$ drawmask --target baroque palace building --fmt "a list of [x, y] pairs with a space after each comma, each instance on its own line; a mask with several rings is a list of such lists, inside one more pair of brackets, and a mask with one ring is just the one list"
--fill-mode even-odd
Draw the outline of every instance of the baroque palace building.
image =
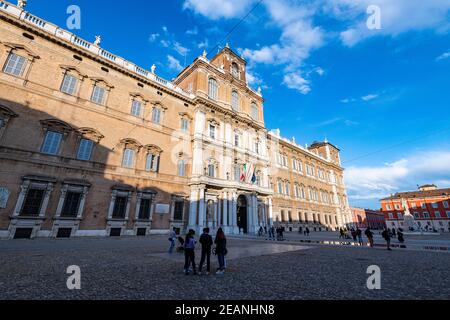
[[26, 11], [23, 0], [16, 6], [4, 1], [0, 3], [0, 238], [145, 235], [165, 232], [174, 227], [184, 231], [191, 228], [199, 232], [206, 225], [214, 230], [222, 226], [228, 234], [255, 234], [261, 226], [281, 225], [295, 232], [307, 227], [318, 230], [334, 230], [351, 222], [338, 148], [327, 142], [315, 143], [308, 148], [281, 137], [279, 131], [267, 131], [264, 121], [264, 100], [260, 92], [250, 88], [246, 80], [246, 62], [227, 46], [211, 59], [202, 54], [171, 82], [156, 76], [154, 66], [148, 71], [100, 47], [100, 38], [91, 43]]

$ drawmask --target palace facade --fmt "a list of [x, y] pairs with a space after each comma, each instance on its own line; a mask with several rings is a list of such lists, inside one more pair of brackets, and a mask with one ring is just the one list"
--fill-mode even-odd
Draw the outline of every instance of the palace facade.
[[184, 231], [190, 228], [200, 231], [206, 225], [214, 230], [222, 226], [228, 234], [255, 234], [261, 226], [282, 225], [293, 231], [301, 230], [307, 226], [318, 231], [335, 229], [351, 221], [338, 148], [328, 142], [315, 143], [307, 148], [281, 137], [279, 131], [267, 131], [264, 121], [264, 100], [260, 91], [251, 89], [246, 80], [246, 62], [227, 46], [211, 59], [202, 54], [171, 82], [156, 76], [154, 67], [148, 71], [101, 48], [99, 41], [90, 43], [63, 29], [31, 14], [20, 7], [0, 0], [0, 238], [147, 235], [153, 233], [166, 233], [174, 227]]

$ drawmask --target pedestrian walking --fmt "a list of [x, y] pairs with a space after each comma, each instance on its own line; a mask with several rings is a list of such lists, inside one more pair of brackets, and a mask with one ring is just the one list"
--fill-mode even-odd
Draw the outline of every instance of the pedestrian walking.
[[370, 229], [370, 227], [369, 227], [365, 230], [365, 234], [368, 239], [369, 244], [372, 249], [374, 245], [374, 237], [373, 233]]
[[385, 240], [387, 245], [387, 250], [391, 251], [392, 249], [390, 247], [391, 237], [390, 233], [388, 229], [384, 229], [383, 233], [382, 231], [382, 236]]
[[215, 251], [216, 256], [217, 254], [219, 265], [219, 267], [216, 273], [218, 275], [223, 274], [225, 271], [225, 257], [227, 253], [227, 247], [225, 233], [224, 233], [222, 228], [219, 228], [217, 232], [216, 237], [214, 242], [216, 246]]
[[176, 228], [172, 228], [174, 229], [171, 231], [168, 239], [170, 243], [169, 252], [169, 254], [172, 254], [176, 244], [177, 236], [176, 232]]
[[351, 231], [351, 235], [353, 239], [353, 241], [355, 241], [356, 243], [357, 239], [357, 235], [356, 230], [352, 228]]
[[364, 245], [362, 235], [362, 231], [358, 228], [357, 227], [356, 233], [358, 240], [359, 245], [362, 246]]
[[192, 268], [194, 276], [195, 275], [197, 275], [196, 269], [195, 258], [195, 250], [196, 240], [194, 239], [195, 231], [191, 229], [186, 236], [186, 237], [184, 245], [185, 259], [185, 263], [184, 270], [186, 275], [189, 275], [189, 267], [192, 263]]
[[308, 227], [306, 227], [305, 232], [306, 232], [306, 236], [309, 237], [310, 233], [310, 231]]
[[402, 245], [405, 241], [403, 231], [403, 229], [401, 228], [399, 228], [397, 234], [398, 240]]
[[211, 271], [210, 269], [211, 265], [211, 261], [210, 261], [213, 242], [211, 235], [209, 235], [210, 229], [208, 228], [204, 228], [203, 233], [200, 238], [199, 241], [202, 247], [201, 258], [199, 266], [199, 273], [201, 276], [203, 267], [206, 259], [206, 275], [209, 275]]

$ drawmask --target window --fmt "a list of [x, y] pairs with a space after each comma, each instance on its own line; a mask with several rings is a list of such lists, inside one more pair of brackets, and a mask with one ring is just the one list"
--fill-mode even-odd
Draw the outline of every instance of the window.
[[218, 85], [216, 80], [212, 78], [210, 78], [208, 82], [208, 95], [210, 99], [217, 100], [218, 96]]
[[421, 207], [422, 205], [422, 209], [427, 209], [427, 207], [426, 203], [422, 203]]
[[150, 219], [151, 211], [152, 199], [146, 198], [142, 198], [140, 204], [139, 214], [138, 218], [141, 220], [148, 220]]
[[10, 53], [9, 55], [3, 71], [6, 73], [16, 76], [22, 76], [26, 66], [26, 58], [22, 56], [18, 55], [14, 53]]
[[59, 152], [60, 146], [62, 139], [62, 134], [58, 132], [52, 131], [47, 131], [46, 135], [45, 136], [44, 142], [41, 149], [42, 153], [53, 155], [57, 155]]
[[215, 140], [216, 138], [216, 127], [212, 124], [210, 124], [209, 129], [209, 134], [211, 139]]
[[76, 92], [78, 81], [78, 79], [74, 76], [69, 74], [65, 74], [61, 87], [61, 92], [66, 93], [70, 95], [74, 95]]
[[[443, 205], [445, 209], [446, 207], [446, 209], [450, 208], [449, 203], [448, 201], [443, 201]], [[1, 124], [0, 127], [1, 129]]]
[[95, 85], [92, 92], [91, 101], [98, 104], [102, 105], [105, 103], [106, 97], [106, 88], [102, 87], [98, 85]]
[[161, 110], [157, 108], [154, 108], [152, 111], [152, 122], [158, 124], [162, 123], [161, 122]]
[[260, 143], [257, 139], [257, 141], [255, 141], [255, 153], [260, 154]]
[[184, 206], [184, 202], [182, 201], [176, 201], [174, 207], [174, 220], [177, 221], [182, 221], [183, 219]]
[[257, 120], [259, 120], [259, 113], [258, 108], [256, 104], [256, 103], [253, 102], [251, 105], [251, 115], [252, 119]]
[[446, 211], [447, 218], [450, 218], [450, 211]]
[[399, 204], [395, 204], [395, 208], [396, 210], [400, 210], [400, 205]]
[[420, 219], [420, 214], [417, 212], [415, 212], [414, 215], [415, 219]]
[[392, 206], [388, 204], [387, 206], [386, 204], [386, 209], [388, 210], [392, 210]]
[[234, 168], [234, 175], [235, 181], [239, 182], [241, 179], [241, 167], [240, 165], [236, 165]]
[[234, 143], [236, 147], [240, 147], [240, 143], [241, 139], [240, 134], [236, 133], [235, 134], [234, 139], [235, 137]]
[[441, 213], [439, 211], [435, 211], [434, 216], [435, 214], [435, 218], [440, 219], [441, 217]]
[[415, 209], [417, 208], [417, 205], [414, 201], [411, 205], [412, 208]]
[[424, 214], [423, 212], [424, 218], [429, 219], [430, 218], [430, 214], [428, 212], [424, 212]]
[[432, 208], [436, 209], [440, 206], [437, 205], [439, 204], [435, 202], [433, 203], [432, 204]]
[[279, 194], [283, 194], [283, 185], [282, 181], [278, 181], [278, 192]]
[[285, 183], [286, 195], [289, 196], [290, 196], [290, 186], [289, 182], [287, 182]]
[[188, 120], [184, 118], [182, 118], [181, 121], [181, 130], [184, 132], [188, 132], [189, 130], [189, 120]]
[[231, 68], [231, 72], [233, 76], [233, 77], [238, 78], [239, 78], [239, 68], [237, 64], [233, 62]]
[[133, 100], [132, 103], [131, 111], [131, 115], [138, 117], [140, 117], [142, 112], [142, 102], [141, 102], [137, 100]]
[[72, 192], [68, 191], [66, 195], [64, 202], [63, 208], [61, 213], [61, 217], [77, 217], [80, 205], [81, 199], [82, 194], [78, 192]]
[[232, 91], [232, 96], [231, 103], [233, 112], [234, 111], [239, 111], [239, 95], [237, 91]]
[[178, 176], [183, 177], [185, 177], [185, 161], [183, 160], [179, 160], [178, 163], [177, 168]]
[[36, 189], [30, 189], [27, 193], [26, 198], [24, 202], [24, 204], [20, 213], [21, 216], [38, 216], [40, 213], [41, 207], [43, 202], [45, 191], [46, 190]]
[[209, 164], [208, 167], [208, 172], [207, 172], [209, 177], [215, 177], [215, 165], [213, 164]]
[[389, 219], [393, 219], [393, 213], [388, 213], [388, 215]]
[[158, 172], [159, 170], [159, 162], [160, 156], [158, 155], [149, 153], [147, 156], [146, 163], [146, 171], [149, 172]]
[[126, 168], [134, 168], [135, 162], [135, 150], [126, 148], [124, 151], [122, 166]]
[[115, 200], [112, 218], [117, 219], [124, 219], [126, 215], [126, 208], [128, 200], [128, 198], [124, 196], [117, 196]]
[[86, 139], [81, 139], [78, 151], [77, 158], [78, 160], [89, 161], [91, 158], [94, 142], [90, 140]]

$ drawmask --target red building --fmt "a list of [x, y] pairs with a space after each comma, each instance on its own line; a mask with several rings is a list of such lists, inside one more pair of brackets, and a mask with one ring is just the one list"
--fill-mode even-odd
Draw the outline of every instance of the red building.
[[385, 218], [383, 212], [374, 210], [358, 208], [351, 208], [352, 216], [352, 222], [354, 227], [365, 228], [369, 227], [375, 230], [379, 230], [383, 229], [386, 223]]
[[442, 189], [438, 189], [436, 185], [426, 185], [419, 187], [419, 191], [397, 193], [381, 200], [382, 210], [385, 216], [387, 228], [404, 228], [404, 215], [407, 210], [413, 215], [419, 227], [425, 231], [450, 232], [450, 188]]

